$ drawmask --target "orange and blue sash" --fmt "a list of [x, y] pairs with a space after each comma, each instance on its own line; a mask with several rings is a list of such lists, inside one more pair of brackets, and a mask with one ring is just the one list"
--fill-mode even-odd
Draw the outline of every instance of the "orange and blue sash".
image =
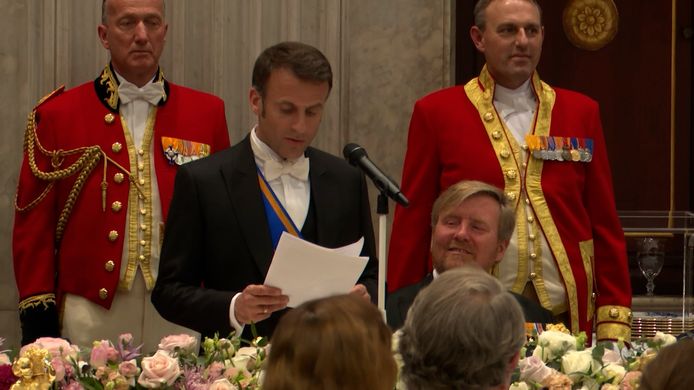
[[258, 170], [258, 179], [260, 187], [265, 210], [266, 217], [270, 231], [272, 241], [274, 250], [277, 246], [283, 231], [300, 238], [303, 238], [300, 231], [295, 225], [291, 218], [278, 199], [265, 179], [259, 168]]

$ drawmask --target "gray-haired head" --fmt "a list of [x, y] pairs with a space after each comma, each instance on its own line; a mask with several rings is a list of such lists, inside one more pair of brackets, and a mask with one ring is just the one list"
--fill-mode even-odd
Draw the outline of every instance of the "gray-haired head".
[[402, 377], [410, 390], [423, 389], [487, 389], [498, 386], [507, 385], [525, 339], [524, 318], [521, 308], [514, 297], [504, 289], [500, 282], [477, 267], [465, 266], [446, 271], [419, 293], [409, 311], [398, 346], [404, 362]]

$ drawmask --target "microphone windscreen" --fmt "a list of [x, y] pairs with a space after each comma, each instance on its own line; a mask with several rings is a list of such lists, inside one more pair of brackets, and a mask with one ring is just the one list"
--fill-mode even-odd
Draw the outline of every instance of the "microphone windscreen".
[[343, 154], [344, 158], [350, 162], [350, 164], [355, 165], [358, 159], [364, 156], [367, 156], [366, 150], [357, 144], [353, 143], [348, 143], [343, 149]]

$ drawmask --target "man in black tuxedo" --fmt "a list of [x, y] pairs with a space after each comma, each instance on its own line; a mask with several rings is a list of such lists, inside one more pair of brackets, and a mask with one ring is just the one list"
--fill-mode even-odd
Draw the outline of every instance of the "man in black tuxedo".
[[[462, 181], [450, 187], [438, 197], [433, 206], [432, 213], [432, 229], [431, 254], [434, 271], [417, 283], [400, 289], [389, 295], [386, 302], [387, 323], [395, 330], [403, 325], [408, 311], [418, 292], [431, 283], [433, 279], [447, 270], [467, 264], [476, 264], [485, 270], [492, 271], [495, 265], [500, 262], [508, 245], [515, 226], [515, 213], [510, 202], [499, 188], [479, 181]], [[552, 313], [535, 302], [521, 295], [512, 293], [522, 308], [527, 322], [540, 323], [554, 323]]]
[[288, 298], [280, 289], [263, 284], [280, 234], [285, 231], [325, 247], [341, 247], [365, 237], [362, 255], [370, 257], [365, 269], [351, 293], [375, 300], [377, 277], [374, 237], [366, 184], [363, 174], [343, 160], [309, 146], [317, 132], [332, 83], [331, 67], [324, 55], [314, 47], [296, 42], [283, 42], [267, 49], [256, 59], [249, 98], [251, 107], [259, 121], [246, 138], [236, 145], [211, 157], [182, 166], [177, 175], [162, 249], [160, 271], [151, 300], [164, 318], [208, 335], [217, 333], [226, 337], [233, 329], [249, 338], [249, 324], [254, 323], [259, 335], [270, 336], [287, 305]]

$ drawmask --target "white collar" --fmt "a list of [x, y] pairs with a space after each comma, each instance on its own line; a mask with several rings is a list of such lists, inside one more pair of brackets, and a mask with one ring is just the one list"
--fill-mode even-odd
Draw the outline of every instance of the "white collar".
[[495, 103], [500, 103], [516, 111], [534, 111], [536, 103], [535, 95], [530, 84], [530, 79], [529, 79], [516, 89], [510, 89], [497, 84], [495, 85], [494, 100]]
[[257, 124], [252, 129], [250, 134], [251, 142], [251, 147], [254, 154], [255, 158], [263, 162], [270, 161], [270, 160], [279, 162], [281, 164], [293, 164], [300, 160], [305, 159], [305, 154], [296, 159], [292, 160], [285, 159], [280, 156], [269, 146], [260, 139], [257, 135]]

